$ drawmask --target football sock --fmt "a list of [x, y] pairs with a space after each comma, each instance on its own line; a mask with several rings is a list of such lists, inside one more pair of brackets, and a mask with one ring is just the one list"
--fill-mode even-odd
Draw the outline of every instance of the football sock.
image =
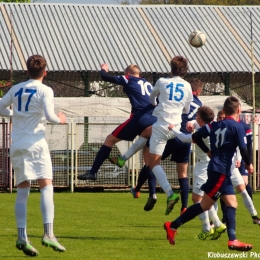
[[45, 234], [49, 236], [53, 236], [53, 231], [54, 211], [53, 192], [53, 186], [54, 185], [50, 184], [41, 189], [40, 188], [41, 194], [41, 200], [40, 204], [42, 216], [42, 218], [44, 225], [44, 230]]
[[202, 223], [202, 230], [205, 232], [209, 232], [211, 228], [210, 226], [210, 222], [209, 218], [208, 211], [206, 211], [202, 213], [198, 216]]
[[246, 185], [246, 189], [248, 193], [248, 194], [253, 201], [252, 192], [252, 188], [250, 184], [249, 183]]
[[228, 206], [226, 208], [226, 220], [227, 230], [228, 236], [230, 241], [236, 240], [236, 233], [235, 235], [236, 227], [236, 208]]
[[182, 205], [181, 210], [184, 210], [182, 209], [187, 208], [188, 202], [189, 188], [188, 179], [186, 178], [182, 178], [178, 179], [180, 185], [180, 189], [181, 201]]
[[129, 159], [131, 157], [137, 152], [143, 148], [146, 144], [148, 139], [145, 138], [141, 136], [137, 139], [137, 141], [133, 143], [133, 144], [127, 151], [123, 156], [124, 158]]
[[90, 172], [92, 174], [93, 174], [97, 173], [99, 169], [103, 163], [108, 157], [112, 149], [112, 148], [105, 145], [102, 145], [99, 151], [96, 156], [91, 169]]
[[156, 178], [153, 172], [150, 169], [148, 165], [147, 169], [148, 175], [148, 180], [149, 192], [149, 196], [154, 196], [152, 195], [156, 194]]
[[222, 213], [223, 218], [222, 216], [222, 222], [225, 223], [226, 223], [226, 205], [224, 201], [220, 198], [220, 201]]
[[167, 179], [166, 173], [165, 173], [160, 165], [156, 165], [152, 170], [159, 184], [163, 190], [166, 194], [167, 197], [171, 196], [173, 193], [172, 188], [169, 183]]
[[208, 209], [208, 215], [209, 217], [212, 221], [214, 225], [215, 228], [216, 226], [216, 228], [220, 226], [222, 224], [218, 216], [214, 206], [213, 205], [209, 211]]
[[144, 165], [139, 174], [137, 184], [135, 188], [136, 193], [137, 192], [140, 191], [141, 188], [147, 179], [147, 169], [146, 165]]
[[246, 208], [250, 214], [252, 216], [256, 216], [257, 214], [257, 212], [255, 208], [252, 200], [248, 194], [249, 193], [245, 190], [244, 190], [239, 194], [242, 196], [243, 202]]
[[30, 187], [25, 187], [27, 188], [17, 188], [17, 193], [15, 205], [15, 212], [17, 227], [18, 237], [27, 240], [26, 226], [27, 214], [27, 202], [29, 195], [30, 191]]
[[216, 201], [213, 206], [214, 206], [216, 212], [218, 212], [218, 201]]
[[176, 229], [187, 222], [191, 220], [203, 212], [204, 212], [200, 204], [201, 203], [196, 203], [189, 207], [188, 207], [186, 211], [171, 223], [170, 227], [174, 229]]

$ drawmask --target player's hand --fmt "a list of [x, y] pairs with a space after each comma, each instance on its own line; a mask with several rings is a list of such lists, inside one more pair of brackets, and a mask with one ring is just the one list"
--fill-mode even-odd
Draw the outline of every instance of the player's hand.
[[210, 159], [212, 156], [212, 154], [210, 150], [207, 152], [207, 155]]
[[248, 165], [245, 165], [245, 167], [250, 175], [251, 174], [252, 174], [254, 170], [254, 168], [252, 164]]
[[241, 163], [238, 159], [235, 163], [235, 167], [238, 168], [241, 166]]
[[168, 127], [169, 130], [171, 130], [176, 126], [174, 124], [170, 124]]
[[108, 66], [107, 64], [101, 64], [100, 67], [101, 65], [101, 69], [104, 69], [107, 73], [109, 71]]
[[186, 130], [189, 132], [193, 132], [194, 128], [194, 124], [192, 122], [188, 121], [186, 124]]
[[63, 112], [59, 112], [57, 115], [60, 120], [60, 124], [65, 124], [66, 122], [66, 117], [64, 113]]

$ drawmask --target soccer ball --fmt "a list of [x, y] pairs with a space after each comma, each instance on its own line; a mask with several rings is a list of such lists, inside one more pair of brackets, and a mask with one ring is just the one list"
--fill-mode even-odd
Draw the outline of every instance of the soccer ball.
[[191, 33], [189, 37], [189, 41], [190, 45], [196, 48], [202, 47], [205, 44], [206, 40], [206, 35], [202, 32], [198, 30], [196, 30]]

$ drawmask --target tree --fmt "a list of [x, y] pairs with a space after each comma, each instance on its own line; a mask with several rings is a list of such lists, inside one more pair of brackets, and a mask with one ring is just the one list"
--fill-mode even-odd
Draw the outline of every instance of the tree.
[[0, 2], [13, 3], [29, 3], [32, 1], [28, 0], [0, 0]]

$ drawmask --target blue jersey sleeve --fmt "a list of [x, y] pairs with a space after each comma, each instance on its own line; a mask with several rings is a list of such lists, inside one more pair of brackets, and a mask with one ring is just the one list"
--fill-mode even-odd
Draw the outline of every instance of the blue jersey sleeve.
[[236, 137], [236, 141], [240, 149], [241, 148], [245, 148], [247, 147], [246, 144], [246, 139], [245, 132], [243, 128], [244, 127], [238, 127], [236, 128], [237, 130]]
[[204, 139], [210, 135], [211, 128], [211, 124], [208, 124], [198, 129], [198, 131], [200, 134]]

